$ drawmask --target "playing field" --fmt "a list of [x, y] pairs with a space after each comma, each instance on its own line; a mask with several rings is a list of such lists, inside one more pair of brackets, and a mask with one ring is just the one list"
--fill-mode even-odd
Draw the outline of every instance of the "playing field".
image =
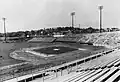
[[[3, 77], [11, 76], [11, 74], [16, 75], [22, 76], [26, 74], [31, 73], [31, 69], [32, 71], [45, 68], [50, 68], [48, 67], [59, 65], [64, 63], [67, 62], [73, 61], [77, 59], [81, 59], [89, 56], [94, 54], [92, 53], [100, 52], [102, 50], [108, 49], [104, 47], [99, 47], [91, 45], [76, 43], [63, 43], [59, 42], [51, 43], [29, 43], [25, 42], [23, 43], [0, 43], [0, 68], [4, 66], [10, 66], [8, 65], [19, 64], [28, 61], [29, 63], [23, 65], [23, 64], [16, 67], [14, 66], [8, 69], [0, 70], [0, 78], [5, 78]], [[17, 57], [18, 59], [13, 59], [15, 58], [10, 57], [10, 53], [14, 51], [17, 50], [22, 51], [16, 54], [18, 55]], [[38, 55], [31, 53], [25, 52], [21, 50], [23, 49], [21, 48], [25, 48], [29, 49], [33, 48], [33, 52], [34, 51], [38, 53]], [[45, 54], [47, 56], [41, 56], [41, 54]], [[8, 79], [12, 77], [9, 77], [5, 79]], [[49, 58], [49, 55], [53, 55], [51, 56]], [[23, 59], [19, 59], [20, 56], [20, 58], [24, 58]], [[34, 49], [34, 48], [38, 48], [39, 49]], [[21, 74], [23, 75], [20, 75]]]
[[[58, 63], [60, 61], [65, 60], [69, 61], [74, 60], [77, 58], [75, 57], [80, 58], [81, 58], [91, 55], [91, 53], [93, 53], [100, 50], [107, 49], [104, 47], [98, 47], [91, 45], [87, 45], [76, 43], [29, 43], [26, 42], [22, 43], [0, 43], [0, 67], [13, 64], [24, 62], [24, 61], [14, 59], [9, 56], [10, 53], [17, 49], [19, 50], [21, 48], [25, 48], [32, 47], [41, 46], [39, 47], [43, 46], [47, 46], [45, 47], [49, 46], [53, 46], [51, 47], [45, 48], [41, 48], [39, 51], [39, 49], [34, 51], [47, 54], [59, 54], [63, 53], [61, 54], [65, 53], [66, 54], [63, 54], [67, 56], [63, 59], [64, 58], [60, 58], [55, 62]], [[69, 53], [72, 51], [74, 51], [78, 49], [78, 48], [85, 49], [85, 51], [83, 50], [79, 50], [79, 54], [77, 56], [76, 54], [72, 55]], [[50, 62], [43, 59], [40, 59], [50, 63], [56, 63], [54, 62]], [[61, 46], [54, 46], [52, 45], [63, 45]], [[69, 46], [70, 47], [65, 47], [65, 46]], [[68, 53], [70, 54], [67, 54]]]

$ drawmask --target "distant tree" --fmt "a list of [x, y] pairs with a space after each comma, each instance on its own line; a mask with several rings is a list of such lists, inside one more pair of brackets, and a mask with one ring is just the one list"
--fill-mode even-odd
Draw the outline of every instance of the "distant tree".
[[93, 33], [94, 32], [94, 28], [90, 27], [86, 29], [88, 33]]
[[25, 33], [25, 37], [30, 36], [30, 32], [28, 31], [23, 32]]
[[37, 33], [33, 30], [31, 30], [31, 34], [32, 36], [36, 34]]
[[4, 34], [0, 33], [0, 37], [3, 37], [3, 35]]

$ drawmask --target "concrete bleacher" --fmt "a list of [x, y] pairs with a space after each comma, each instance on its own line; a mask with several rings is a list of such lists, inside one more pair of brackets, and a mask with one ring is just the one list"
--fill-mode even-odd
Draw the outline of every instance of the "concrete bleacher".
[[98, 39], [99, 33], [93, 33], [95, 34], [91, 34], [91, 36], [87, 42], [92, 43], [93, 43]]
[[101, 34], [98, 38], [100, 39], [98, 39], [93, 43], [95, 44], [99, 44], [112, 46], [113, 47], [111, 48], [116, 47], [120, 45], [119, 41], [120, 39], [119, 37], [120, 33], [118, 32], [109, 32]]

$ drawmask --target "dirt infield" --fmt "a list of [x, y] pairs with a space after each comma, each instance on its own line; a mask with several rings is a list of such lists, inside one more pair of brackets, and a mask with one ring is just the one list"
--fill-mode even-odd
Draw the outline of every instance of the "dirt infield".
[[32, 50], [39, 53], [43, 53], [48, 55], [51, 54], [57, 54], [55, 55], [60, 54], [72, 51], [77, 50], [77, 49], [65, 46], [50, 46], [52, 47], [47, 47], [38, 49], [34, 49]]

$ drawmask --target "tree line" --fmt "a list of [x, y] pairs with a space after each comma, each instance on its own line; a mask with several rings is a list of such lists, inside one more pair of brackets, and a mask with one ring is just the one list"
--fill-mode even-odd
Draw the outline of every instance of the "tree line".
[[[51, 36], [57, 34], [61, 34], [65, 35], [69, 34], [73, 34], [88, 33], [97, 33], [101, 30], [94, 28], [90, 27], [86, 28], [81, 28], [67, 27], [58, 27], [54, 28], [48, 28], [44, 29], [46, 28], [37, 30], [25, 31], [12, 32], [8, 32], [7, 35], [6, 33], [7, 37], [27, 37], [42, 36]], [[106, 29], [108, 30], [102, 29], [102, 32], [111, 31], [117, 31], [120, 29], [116, 28], [112, 28], [112, 30], [108, 28]], [[0, 37], [3, 37], [4, 35], [4, 33], [0, 33]]]

